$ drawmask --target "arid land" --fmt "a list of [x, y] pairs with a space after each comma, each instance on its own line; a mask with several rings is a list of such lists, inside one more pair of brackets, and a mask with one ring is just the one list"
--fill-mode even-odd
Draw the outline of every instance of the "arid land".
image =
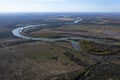
[[[16, 17], [10, 16], [9, 20], [8, 22], [6, 18], [6, 23], [2, 22], [1, 21], [0, 34], [0, 80], [80, 80], [78, 79], [85, 80], [119, 80], [120, 78], [120, 45], [120, 22], [119, 24], [120, 19], [120, 15], [114, 13], [115, 17], [109, 15], [109, 17], [104, 14], [99, 14], [94, 15], [90, 14], [82, 15], [84, 14], [68, 14], [72, 16], [66, 18], [65, 16], [61, 18], [61, 17], [56, 16], [59, 14], [51, 14], [52, 16], [54, 15], [55, 17], [50, 17], [49, 15], [35, 16], [31, 19], [31, 13], [30, 16], [26, 16], [25, 15], [26, 19], [22, 20], [21, 16], [17, 15], [18, 17], [18, 21], [16, 21]], [[28, 40], [16, 37], [12, 34], [12, 30], [19, 27], [23, 27], [32, 24], [49, 24], [47, 25], [34, 28], [28, 28], [24, 29], [22, 34], [27, 36], [38, 37], [50, 38], [71, 37], [75, 36], [78, 37], [84, 37], [98, 39], [102, 42], [101, 43], [87, 40], [73, 39], [74, 40], [80, 43], [80, 51], [76, 51], [72, 46], [70, 42], [64, 41], [48, 42], [44, 41], [40, 41]], [[64, 23], [69, 23], [74, 21], [78, 16], [84, 20], [76, 24], [66, 24]], [[100, 60], [96, 59], [93, 58], [84, 54], [84, 53], [96, 55], [101, 57], [100, 58]], [[108, 57], [114, 56], [115, 54], [115, 58], [110, 58]], [[11, 22], [10, 23], [10, 19], [12, 18]]]

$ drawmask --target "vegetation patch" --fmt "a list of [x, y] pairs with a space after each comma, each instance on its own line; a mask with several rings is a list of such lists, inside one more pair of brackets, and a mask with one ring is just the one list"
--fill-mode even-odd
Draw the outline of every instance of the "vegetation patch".
[[79, 42], [81, 50], [84, 52], [86, 52], [92, 54], [106, 55], [111, 54], [115, 54], [120, 53], [120, 45], [110, 45], [101, 43], [97, 43], [92, 41], [84, 40], [80, 40]]

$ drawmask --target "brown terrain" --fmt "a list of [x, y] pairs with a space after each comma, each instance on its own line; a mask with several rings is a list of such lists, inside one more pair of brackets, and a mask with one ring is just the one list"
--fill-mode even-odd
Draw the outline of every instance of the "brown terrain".
[[[16, 17], [7, 18], [7, 19], [4, 25], [2, 21], [0, 26], [6, 26], [4, 27], [0, 27], [0, 80], [120, 80], [120, 29], [119, 16], [117, 17], [112, 17], [108, 18], [112, 15], [107, 15], [103, 14], [99, 15], [90, 14], [82, 15], [76, 14], [70, 17], [54, 17], [50, 18], [48, 15], [43, 16], [35, 16], [36, 18], [32, 20], [31, 15], [28, 16], [31, 18], [25, 18], [27, 19], [25, 20], [24, 16], [18, 20], [20, 22], [17, 22]], [[40, 41], [28, 40], [16, 37], [11, 33], [13, 29], [20, 27], [23, 27], [27, 25], [34, 24], [41, 24], [43, 23], [48, 24], [48, 26], [38, 27], [34, 28], [30, 28], [24, 29], [22, 34], [28, 36], [50, 38], [71, 37], [84, 37], [89, 38], [100, 39], [101, 43], [94, 42], [87, 40], [72, 40], [79, 42], [81, 47], [80, 46], [80, 51], [76, 51], [72, 46], [70, 42], [64, 41], [48, 42], [44, 41]], [[77, 17], [81, 17], [84, 20], [76, 24], [65, 24], [66, 22], [70, 22], [74, 21]], [[85, 53], [94, 55], [99, 57], [99, 59], [96, 59], [87, 55], [85, 55]], [[7, 20], [9, 20], [8, 23], [7, 25]], [[10, 22], [9, 21], [14, 21], [12, 22], [14, 23]], [[41, 17], [43, 18], [38, 18]]]

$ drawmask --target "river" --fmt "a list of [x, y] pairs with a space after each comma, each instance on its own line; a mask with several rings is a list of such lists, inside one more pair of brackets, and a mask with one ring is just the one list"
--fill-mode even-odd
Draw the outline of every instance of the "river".
[[[40, 26], [46, 25], [48, 24], [39, 24], [37, 25], [31, 25], [23, 27], [18, 28], [13, 30], [12, 32], [14, 36], [25, 39], [30, 40], [37, 40], [50, 42], [61, 41], [66, 41], [70, 42], [72, 46], [75, 50], [80, 51], [80, 47], [78, 42], [71, 39], [79, 39], [88, 40], [96, 42], [99, 42], [99, 39], [95, 38], [91, 38], [81, 37], [69, 37], [55, 38], [47, 38], [39, 37], [41, 38], [32, 37], [21, 34], [25, 28], [28, 28]], [[103, 61], [101, 60], [105, 61], [101, 58], [103, 58], [103, 56], [94, 55], [85, 53], [82, 54], [86, 54], [84, 55], [91, 57], [94, 59], [100, 60]], [[82, 19], [78, 19], [76, 20], [71, 24], [76, 24], [81, 21], [82, 21]], [[114, 57], [112, 55], [112, 57], [110, 59]]]
[[[77, 41], [71, 40], [74, 39], [82, 39], [94, 41], [98, 41], [98, 39], [91, 38], [79, 37], [69, 37], [55, 38], [44, 38], [42, 37], [38, 38], [34, 37], [26, 36], [20, 33], [23, 33], [23, 30], [27, 28], [30, 28], [39, 26], [48, 25], [46, 24], [39, 24], [37, 25], [31, 25], [23, 27], [18, 28], [13, 30], [12, 32], [14, 36], [19, 37], [24, 39], [35, 40], [45, 41], [49, 42], [62, 41], [66, 41], [70, 42], [73, 48], [78, 51], [80, 50], [79, 43]], [[75, 24], [81, 21], [83, 19], [79, 19], [77, 20], [76, 20], [72, 23]], [[71, 24], [71, 23], [70, 22], [70, 24]]]

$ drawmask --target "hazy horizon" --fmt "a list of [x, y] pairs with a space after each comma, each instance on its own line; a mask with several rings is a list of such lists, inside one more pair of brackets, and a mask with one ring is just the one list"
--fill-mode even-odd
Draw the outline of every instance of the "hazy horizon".
[[4, 0], [0, 1], [0, 13], [7, 13], [7, 12], [11, 13], [14, 12], [12, 13], [17, 12], [120, 12], [120, 1], [116, 0], [117, 1], [109, 0]]

